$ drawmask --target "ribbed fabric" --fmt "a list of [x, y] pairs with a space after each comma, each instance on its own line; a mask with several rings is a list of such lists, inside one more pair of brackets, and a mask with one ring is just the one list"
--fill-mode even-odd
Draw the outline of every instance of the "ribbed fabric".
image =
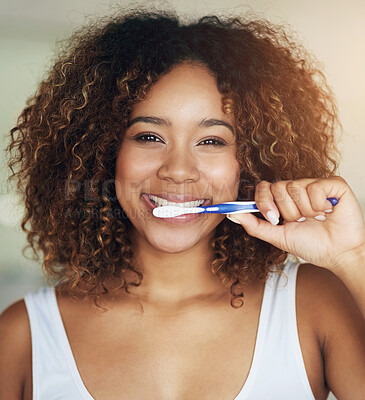
[[[288, 262], [284, 270], [288, 280], [276, 273], [271, 273], [266, 283], [262, 303], [253, 359], [249, 374], [239, 394], [233, 400], [315, 400], [306, 373], [300, 346], [297, 328], [295, 303], [296, 277], [299, 264]], [[33, 400], [94, 400], [86, 388], [78, 371], [61, 317], [53, 287], [42, 287], [38, 291], [30, 292], [24, 298], [30, 322], [32, 342], [33, 394]]]

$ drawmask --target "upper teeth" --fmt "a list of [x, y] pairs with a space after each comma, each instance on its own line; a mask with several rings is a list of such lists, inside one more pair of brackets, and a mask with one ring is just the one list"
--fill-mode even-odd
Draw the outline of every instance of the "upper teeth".
[[171, 202], [153, 195], [149, 195], [149, 198], [158, 206], [165, 206], [184, 207], [197, 207], [203, 204], [205, 200], [204, 199], [196, 201], [193, 201], [181, 203]]

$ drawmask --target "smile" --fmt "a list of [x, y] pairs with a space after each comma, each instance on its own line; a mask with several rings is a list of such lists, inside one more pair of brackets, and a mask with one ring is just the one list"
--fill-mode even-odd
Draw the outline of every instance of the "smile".
[[170, 206], [186, 208], [194, 207], [198, 207], [202, 205], [205, 201], [205, 199], [198, 200], [194, 201], [182, 202], [177, 202], [169, 201], [163, 198], [152, 195], [148, 195], [148, 196], [152, 203], [158, 207], [163, 206]]
[[142, 193], [142, 196], [151, 210], [157, 207], [165, 206], [169, 206], [186, 208], [204, 206], [211, 204], [211, 200], [203, 198], [204, 199], [199, 199], [195, 197], [181, 194], [174, 194], [166, 193], [152, 194]]

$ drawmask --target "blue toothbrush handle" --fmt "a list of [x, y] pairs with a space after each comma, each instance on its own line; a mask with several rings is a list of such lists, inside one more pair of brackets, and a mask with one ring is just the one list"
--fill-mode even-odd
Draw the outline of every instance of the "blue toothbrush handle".
[[204, 209], [204, 212], [209, 213], [214, 213], [227, 214], [239, 211], [247, 210], [247, 212], [253, 211], [258, 211], [257, 205], [253, 203], [255, 202], [241, 202], [243, 203], [235, 202], [226, 202], [228, 203], [223, 203], [209, 206], [199, 207]]
[[[210, 206], [198, 207], [204, 209], [204, 213], [214, 213], [227, 214], [241, 211], [250, 212], [255, 212], [259, 211], [255, 203], [251, 201], [247, 202], [244, 201], [240, 202], [230, 202], [213, 205]], [[338, 202], [337, 198], [332, 197], [327, 199], [334, 207]]]
[[338, 199], [334, 197], [329, 197], [331, 198], [327, 198], [328, 202], [329, 200], [333, 207], [334, 206], [337, 204], [338, 204], [339, 200]]

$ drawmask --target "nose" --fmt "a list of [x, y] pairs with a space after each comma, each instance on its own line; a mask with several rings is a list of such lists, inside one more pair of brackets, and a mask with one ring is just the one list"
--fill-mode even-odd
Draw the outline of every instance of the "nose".
[[157, 175], [160, 179], [169, 181], [178, 184], [182, 183], [195, 182], [199, 179], [200, 175], [199, 169], [195, 158], [193, 154], [186, 149], [177, 148], [175, 149], [171, 149], [162, 160], [161, 166], [158, 168]]

